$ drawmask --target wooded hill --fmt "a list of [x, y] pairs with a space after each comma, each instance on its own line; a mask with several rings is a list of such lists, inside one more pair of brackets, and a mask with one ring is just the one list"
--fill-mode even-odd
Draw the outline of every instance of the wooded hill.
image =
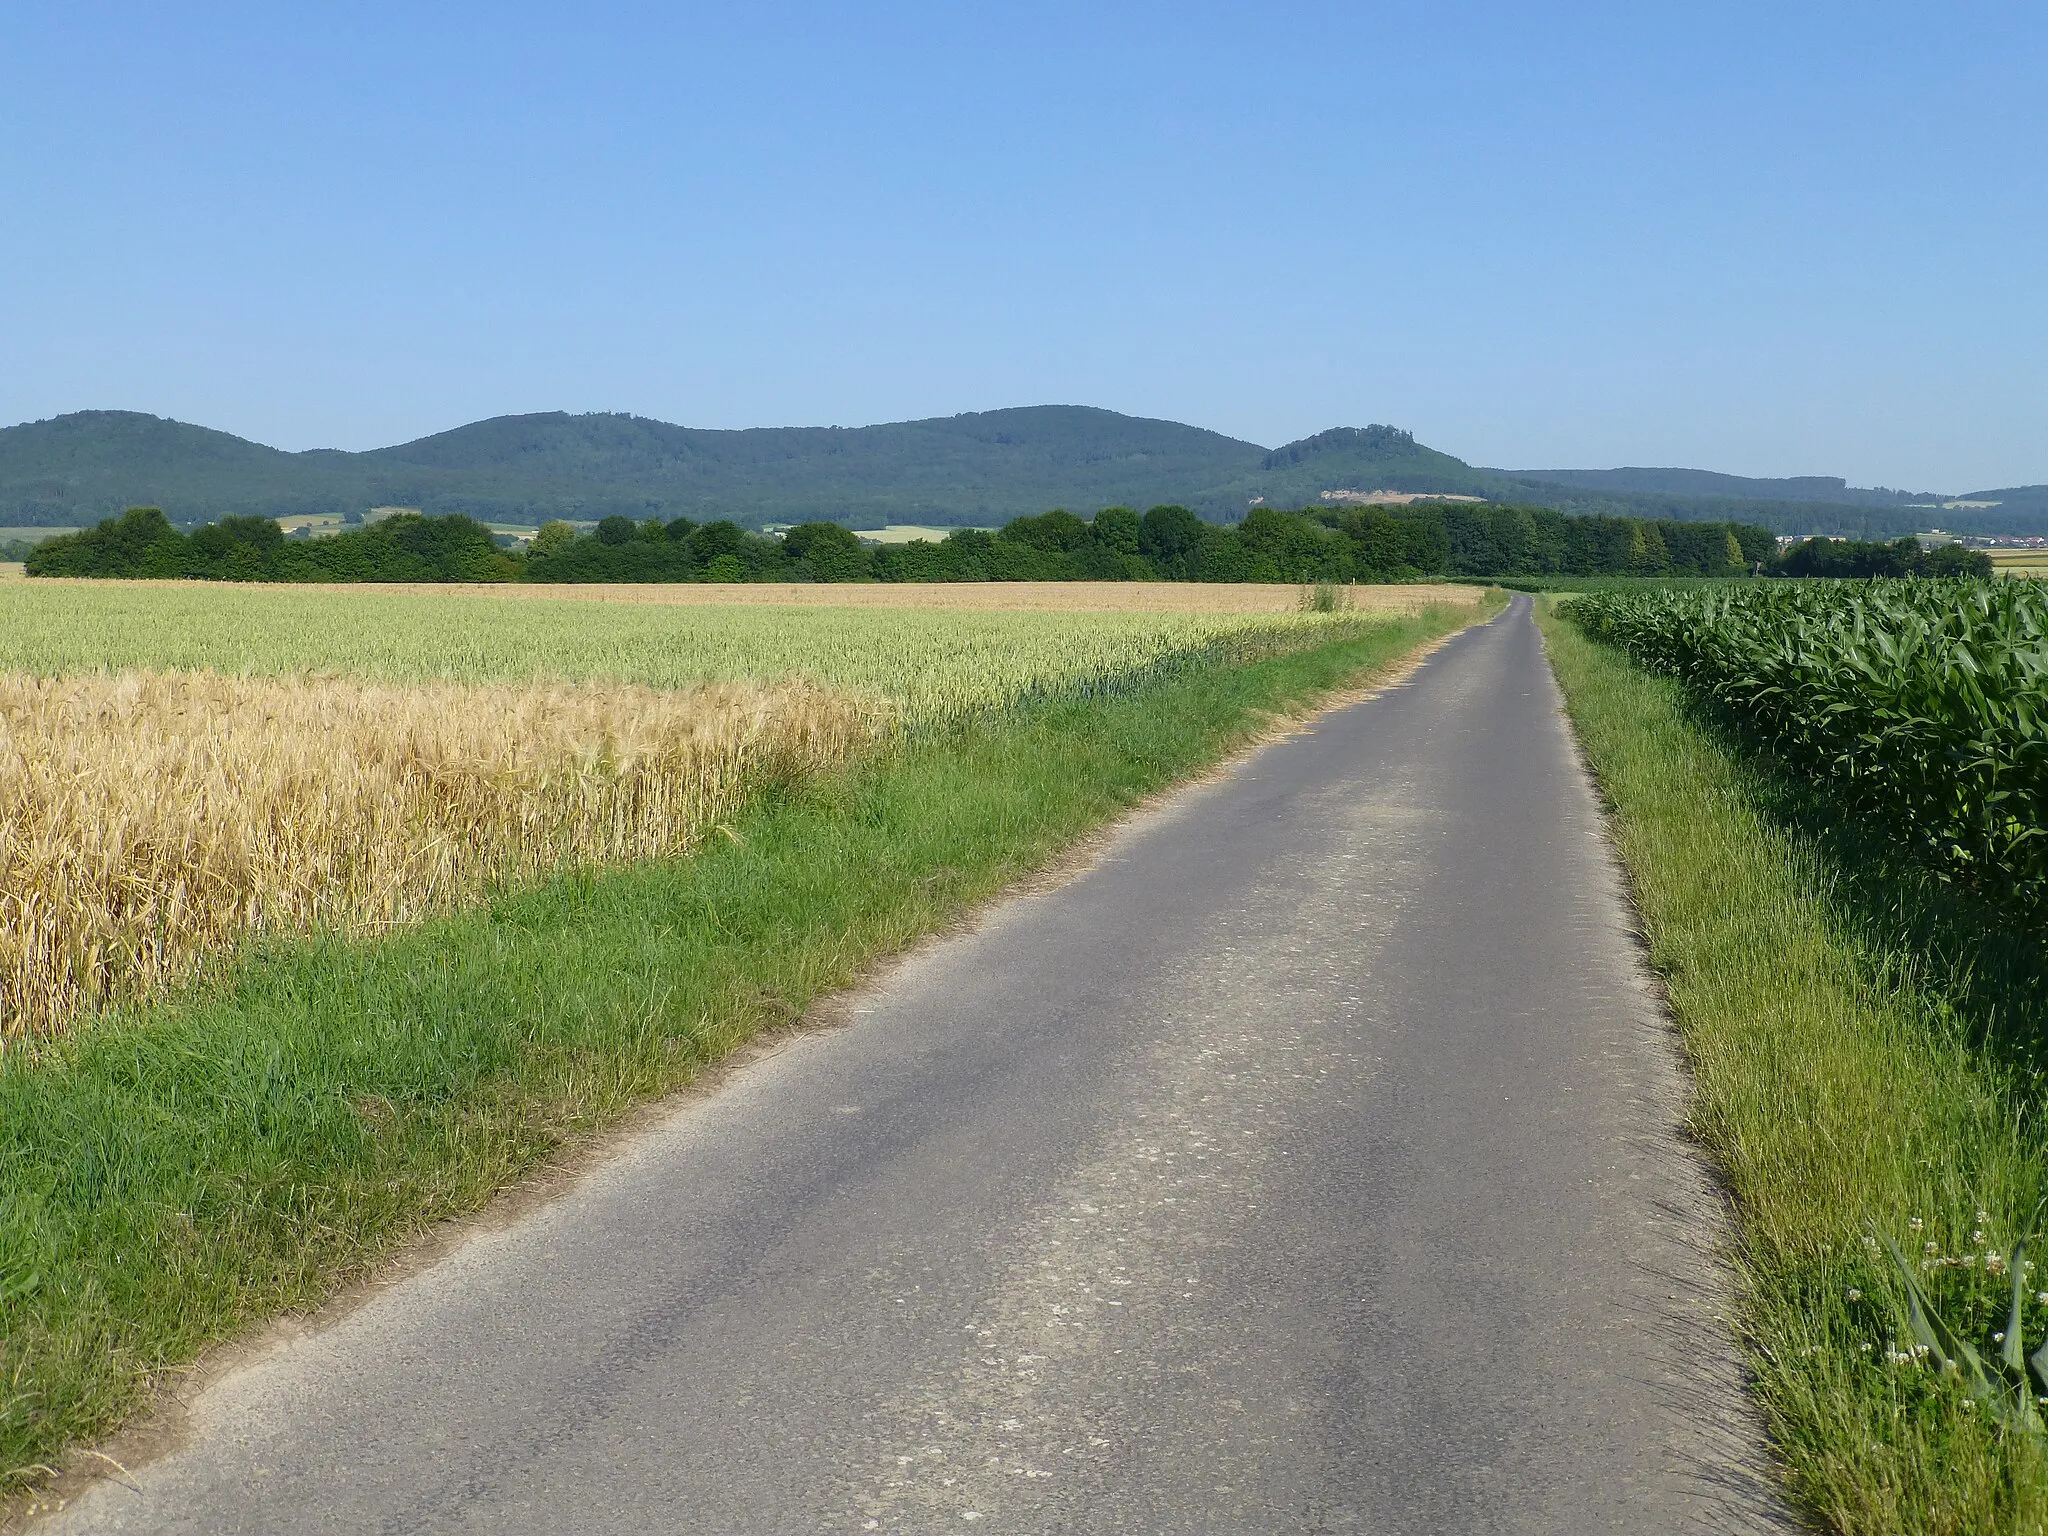
[[547, 413], [496, 418], [386, 449], [285, 452], [209, 429], [130, 412], [84, 412], [0, 430], [0, 526], [90, 525], [131, 505], [156, 505], [185, 527], [226, 517], [356, 513], [387, 505], [533, 525], [558, 517], [590, 523], [609, 515], [761, 525], [829, 519], [860, 528], [892, 523], [995, 525], [1052, 508], [1181, 503], [1212, 522], [1238, 522], [1255, 506], [1317, 505], [1329, 491], [1395, 490], [1660, 520], [1744, 522], [1777, 530], [1876, 536], [1912, 531], [1933, 521], [1959, 532], [2048, 529], [2048, 487], [1971, 495], [2009, 505], [1987, 510], [1929, 511], [1895, 491], [1857, 489], [1835, 479], [1753, 480], [1696, 470], [1502, 471], [1475, 467], [1391, 427], [1337, 428], [1272, 450], [1192, 426], [1083, 407], [1040, 406], [856, 428], [691, 429], [629, 415]]

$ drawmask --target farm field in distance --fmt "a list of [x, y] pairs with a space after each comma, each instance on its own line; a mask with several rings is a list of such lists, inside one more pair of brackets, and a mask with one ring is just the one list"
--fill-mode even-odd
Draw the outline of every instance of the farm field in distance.
[[[12, 589], [0, 611], [0, 668], [44, 676], [139, 667], [272, 676], [345, 673], [390, 682], [610, 681], [667, 689], [710, 681], [776, 683], [794, 678], [853, 693], [914, 723], [1116, 676], [1244, 637], [1271, 644], [1292, 633], [1311, 639], [1332, 619], [1302, 612], [1302, 588], [1084, 583], [771, 587], [264, 586], [234, 583], [37, 581]], [[1406, 616], [1437, 607], [1471, 610], [1485, 599], [1482, 588], [1444, 587], [1359, 588], [1345, 623]]]
[[1998, 574], [2010, 576], [2048, 577], [2048, 549], [1994, 549], [1987, 552]]

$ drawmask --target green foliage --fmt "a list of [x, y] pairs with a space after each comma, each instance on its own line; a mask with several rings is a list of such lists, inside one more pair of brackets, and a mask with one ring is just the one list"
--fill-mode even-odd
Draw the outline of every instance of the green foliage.
[[187, 536], [177, 532], [157, 507], [138, 507], [87, 530], [41, 542], [26, 560], [30, 576], [181, 578], [238, 581], [327, 582], [492, 582], [513, 580], [520, 568], [516, 559], [499, 550], [490, 529], [465, 517], [425, 518], [407, 513], [321, 540], [288, 540], [274, 519], [231, 516]]
[[577, 535], [573, 525], [564, 520], [552, 520], [539, 528], [527, 551], [529, 559], [545, 559], [566, 549], [575, 542]]
[[1170, 504], [1152, 507], [1140, 520], [1139, 553], [1165, 577], [1184, 579], [1189, 576], [1209, 535], [1208, 526], [1187, 507]]
[[1083, 547], [1091, 537], [1090, 525], [1062, 507], [1038, 516], [1015, 518], [1001, 530], [1000, 537], [1018, 542], [1047, 553], [1071, 553]]
[[270, 519], [229, 518], [182, 536], [154, 509], [138, 509], [82, 534], [48, 541], [30, 574], [281, 580], [527, 580], [537, 582], [1179, 580], [1270, 583], [1383, 582], [1447, 576], [1736, 574], [1730, 556], [1775, 551], [1769, 531], [1741, 525], [1665, 523], [1574, 517], [1537, 508], [1419, 503], [1403, 507], [1255, 508], [1234, 528], [1206, 522], [1185, 506], [1109, 507], [1089, 521], [1063, 509], [1011, 520], [998, 534], [962, 528], [939, 540], [871, 548], [840, 524], [812, 520], [777, 538], [747, 531], [731, 520], [696, 523], [609, 516], [583, 536], [562, 520], [545, 524], [524, 559], [486, 549], [489, 531], [465, 518], [394, 517], [326, 541], [287, 540]]
[[1990, 577], [1995, 573], [1989, 554], [1946, 543], [1923, 550], [1915, 538], [1905, 537], [1886, 543], [1813, 538], [1789, 547], [1774, 565], [1781, 574], [1792, 576], [1865, 578], [1919, 576], [1942, 577]]
[[1877, 1234], [1905, 1236], [1928, 1318], [1998, 1351], [2048, 1322], [2048, 1294], [2034, 1293], [2021, 1330], [2011, 1326], [2010, 1246], [2039, 1225], [2048, 1161], [2039, 1042], [2048, 1026], [2048, 982], [2038, 937], [1988, 923], [1985, 908], [1896, 854], [1882, 829], [1843, 819], [1824, 787], [1739, 744], [1700, 711], [1678, 679], [1632, 664], [1625, 652], [1545, 615], [1546, 644], [1580, 741], [1610, 808], [1609, 824], [1692, 1068], [1688, 1127], [1715, 1160], [1742, 1219], [1729, 1253], [1738, 1277], [1736, 1327], [1788, 1486], [1821, 1528], [1867, 1536], [1955, 1536], [2048, 1530], [2048, 1444], [1999, 1425], [1961, 1373], [1937, 1368], [1913, 1330], [1910, 1302]]
[[1113, 505], [1098, 512], [1093, 520], [1092, 532], [1097, 543], [1110, 552], [1121, 555], [1135, 556], [1141, 554], [1141, 518], [1132, 508]]
[[2015, 1243], [2001, 1265], [1997, 1253], [1969, 1255], [1970, 1259], [1985, 1258], [1987, 1271], [1996, 1276], [2001, 1267], [2008, 1278], [2009, 1302], [1993, 1351], [1982, 1352], [1952, 1327], [1929, 1296], [1913, 1266], [1888, 1236], [1881, 1243], [1893, 1262], [1905, 1299], [1908, 1329], [1917, 1349], [1938, 1372], [1954, 1378], [1973, 1402], [1983, 1409], [1993, 1422], [2010, 1431], [2037, 1436], [2047, 1431], [2037, 1406], [2036, 1383], [2048, 1390], [2048, 1342], [2029, 1356], [2024, 1345], [2029, 1283], [2025, 1238]]
[[1867, 583], [1763, 583], [1647, 593], [1610, 592], [1573, 599], [1566, 611], [1586, 631], [1679, 678], [1692, 690], [1723, 708], [1788, 764], [1830, 785], [1848, 814], [1887, 828], [1940, 876], [2010, 907], [2036, 922], [2048, 919], [2048, 590], [2028, 582], [1892, 580]]

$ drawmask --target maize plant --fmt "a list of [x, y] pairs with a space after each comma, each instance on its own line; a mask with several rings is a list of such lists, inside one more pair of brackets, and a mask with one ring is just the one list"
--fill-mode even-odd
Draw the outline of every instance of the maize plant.
[[1882, 1241], [1896, 1267], [1905, 1294], [1908, 1331], [1917, 1349], [1937, 1372], [1952, 1377], [1993, 1421], [2011, 1430], [2039, 1436], [2048, 1431], [2041, 1414], [2039, 1393], [2048, 1392], [2048, 1341], [2027, 1355], [2023, 1333], [2027, 1287], [2026, 1240], [2015, 1244], [2005, 1266], [2012, 1290], [2006, 1327], [1992, 1341], [1999, 1347], [1989, 1358], [1943, 1320], [1902, 1251], [1887, 1236]]
[[1617, 645], [1719, 706], [1791, 768], [1829, 784], [1852, 815], [1892, 833], [1940, 877], [2007, 906], [2029, 924], [2048, 920], [2048, 587], [2017, 581], [1905, 580], [1777, 582], [1706, 589], [1600, 593], [1575, 599], [1561, 610], [1592, 637]]

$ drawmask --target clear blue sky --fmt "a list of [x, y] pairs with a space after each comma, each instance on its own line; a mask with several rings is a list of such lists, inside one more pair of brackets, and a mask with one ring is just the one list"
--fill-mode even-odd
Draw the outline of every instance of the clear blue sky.
[[1017, 404], [1070, 401], [1189, 421], [1271, 445], [1334, 425], [1389, 421], [1474, 462], [1518, 468], [1662, 463], [1950, 490], [2048, 480], [2048, 7], [2035, 4], [1175, 4], [263, 5], [13, 5], [0, 10], [0, 423], [104, 406], [178, 416], [286, 447], [383, 445], [504, 411], [620, 409], [701, 426], [874, 422]]

